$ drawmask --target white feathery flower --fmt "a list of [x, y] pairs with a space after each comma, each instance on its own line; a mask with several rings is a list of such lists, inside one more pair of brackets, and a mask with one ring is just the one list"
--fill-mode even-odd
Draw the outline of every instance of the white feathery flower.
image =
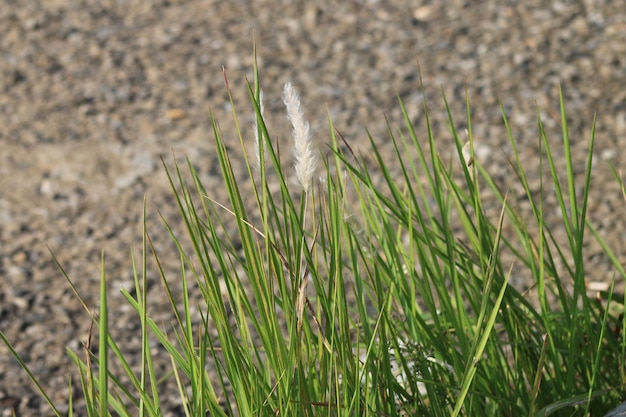
[[[255, 150], [256, 158], [256, 168], [261, 170], [261, 147], [259, 133], [258, 119], [256, 116], [254, 119]], [[264, 91], [260, 90], [259, 101], [259, 105], [261, 117], [263, 117], [264, 110], [263, 97], [263, 92]], [[263, 150], [265, 150], [265, 143], [263, 140]], [[263, 151], [263, 155], [265, 154]]]
[[309, 124], [305, 119], [302, 111], [298, 94], [289, 82], [284, 84], [283, 98], [287, 111], [288, 118], [291, 122], [293, 127], [293, 134], [295, 146], [294, 153], [296, 160], [295, 165], [296, 175], [305, 192], [309, 191], [316, 164], [316, 158], [312, 149]]
[[472, 155], [471, 157], [470, 142], [468, 142], [470, 141], [466, 142], [462, 149], [462, 151], [463, 157], [465, 162], [468, 167], [471, 167], [474, 161]]
[[474, 162], [474, 159], [471, 153], [470, 145], [471, 147], [470, 140], [468, 131], [466, 128], [465, 133], [467, 140], [466, 142], [462, 148], [462, 153], [464, 160], [464, 161], [468, 167], [472, 166]]

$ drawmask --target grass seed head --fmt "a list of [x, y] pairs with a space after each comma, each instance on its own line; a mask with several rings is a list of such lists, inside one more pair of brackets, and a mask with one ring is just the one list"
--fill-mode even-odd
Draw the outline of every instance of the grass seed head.
[[316, 158], [312, 149], [309, 124], [305, 119], [302, 111], [298, 94], [289, 82], [284, 84], [283, 99], [286, 107], [288, 119], [291, 121], [293, 128], [295, 164], [296, 175], [298, 180], [305, 192], [309, 191], [316, 164]]
[[[256, 164], [255, 168], [260, 170], [262, 165], [261, 163], [262, 153], [262, 149], [265, 150], [264, 145], [265, 147], [265, 141], [261, 145], [261, 141], [259, 133], [258, 119], [256, 116], [254, 119], [255, 150], [256, 160]], [[263, 97], [263, 92], [264, 91], [260, 90], [259, 99], [259, 108], [261, 117], [263, 117], [264, 110]], [[264, 151], [263, 156], [264, 158]], [[263, 148], [260, 147], [263, 146]]]

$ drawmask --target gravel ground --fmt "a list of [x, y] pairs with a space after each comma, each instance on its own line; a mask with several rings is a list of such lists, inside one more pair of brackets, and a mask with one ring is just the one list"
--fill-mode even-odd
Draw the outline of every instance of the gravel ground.
[[[584, 163], [593, 115], [597, 112], [596, 161], [589, 214], [621, 259], [626, 260], [624, 200], [611, 176], [606, 160], [621, 168], [626, 134], [626, 4], [623, 0], [537, 1], [487, 1], [433, 0], [427, 3], [371, 0], [335, 2], [310, 1], [118, 0], [0, 0], [0, 233], [0, 327], [62, 409], [67, 400], [68, 373], [72, 368], [64, 349], [79, 351], [89, 329], [89, 320], [59, 272], [47, 247], [53, 250], [90, 305], [96, 306], [100, 257], [104, 247], [116, 336], [129, 354], [139, 352], [138, 325], [116, 289], [132, 284], [131, 248], [140, 248], [142, 201], [147, 198], [150, 230], [169, 273], [176, 274], [177, 255], [160, 225], [157, 209], [173, 221], [177, 216], [159, 156], [172, 165], [171, 148], [178, 158], [187, 155], [200, 171], [207, 187], [221, 197], [208, 108], [214, 112], [225, 135], [236, 139], [221, 68], [225, 67], [244, 130], [250, 135], [251, 118], [244, 77], [252, 78], [252, 44], [255, 37], [270, 129], [287, 147], [290, 139], [280, 96], [283, 83], [290, 80], [300, 93], [305, 112], [320, 145], [328, 141], [327, 111], [342, 134], [358, 149], [367, 153], [366, 128], [384, 152], [392, 158], [384, 117], [398, 127], [402, 120], [396, 97], [400, 95], [423, 136], [424, 122], [417, 64], [419, 60], [436, 136], [444, 149], [451, 143], [440, 96], [443, 89], [463, 129], [465, 91], [473, 105], [473, 127], [481, 161], [514, 195], [520, 192], [506, 166], [506, 155], [511, 153], [500, 116], [499, 100], [506, 110], [533, 185], [539, 180], [536, 113], [540, 111], [559, 157], [558, 86], [563, 86], [576, 162]], [[51, 415], [46, 406], [4, 346], [0, 345], [0, 415]], [[607, 281], [615, 273], [596, 245], [587, 245], [589, 279]], [[150, 295], [155, 319], [169, 322], [166, 297], [153, 273]], [[165, 415], [183, 415], [174, 394], [164, 405]], [[560, 214], [553, 209], [547, 220], [555, 224]], [[78, 400], [75, 415], [84, 415]]]

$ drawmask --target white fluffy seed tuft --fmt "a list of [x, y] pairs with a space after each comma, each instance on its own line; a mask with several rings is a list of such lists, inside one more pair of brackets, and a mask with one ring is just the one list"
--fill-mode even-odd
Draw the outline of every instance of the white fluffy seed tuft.
[[465, 133], [467, 140], [463, 147], [462, 148], [462, 153], [464, 160], [464, 161], [468, 168], [472, 166], [474, 162], [474, 158], [472, 154], [470, 139], [468, 130], [466, 128]]
[[[261, 162], [262, 154], [263, 152], [263, 159], [266, 153], [261, 150], [265, 151], [265, 141], [261, 146], [259, 134], [258, 117], [254, 117], [254, 122], [255, 147], [256, 160], [256, 164], [255, 168], [260, 170], [262, 165]], [[264, 111], [263, 96], [263, 92], [264, 91], [260, 90], [259, 100], [259, 104], [260, 114], [262, 118]], [[260, 147], [263, 146], [263, 148]]]
[[289, 82], [284, 84], [283, 99], [286, 107], [288, 119], [291, 121], [293, 128], [295, 164], [296, 175], [298, 180], [306, 193], [310, 188], [317, 161], [312, 148], [310, 133], [309, 124], [305, 119], [302, 111], [298, 94]]

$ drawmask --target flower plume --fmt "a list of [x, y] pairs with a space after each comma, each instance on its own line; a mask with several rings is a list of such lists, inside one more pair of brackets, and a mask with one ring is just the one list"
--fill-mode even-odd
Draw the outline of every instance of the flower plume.
[[[255, 149], [256, 159], [256, 168], [261, 170], [262, 163], [261, 165], [262, 154], [264, 158], [265, 143], [259, 136], [258, 115], [254, 120]], [[263, 117], [264, 110], [263, 97], [263, 92], [264, 91], [260, 90], [259, 95], [259, 108], [260, 116]]]
[[316, 164], [316, 159], [312, 149], [309, 124], [305, 119], [302, 111], [298, 94], [289, 82], [284, 84], [283, 98], [287, 111], [288, 118], [291, 122], [293, 127], [293, 134], [295, 146], [294, 148], [296, 177], [306, 193], [309, 191]]

